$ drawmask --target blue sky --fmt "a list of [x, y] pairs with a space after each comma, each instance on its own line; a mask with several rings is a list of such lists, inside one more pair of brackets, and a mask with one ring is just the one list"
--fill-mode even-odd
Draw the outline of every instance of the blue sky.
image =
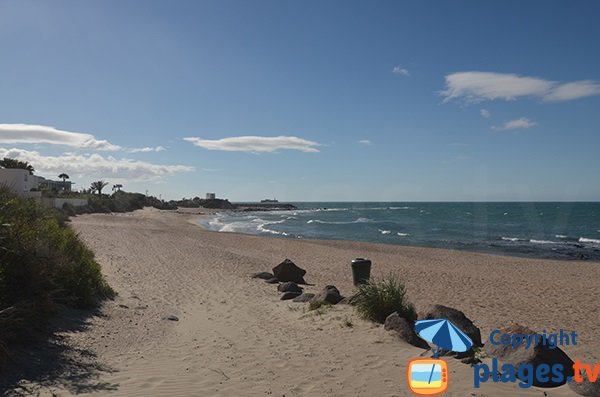
[[294, 201], [361, 201], [600, 200], [598, 173], [600, 169], [600, 54], [598, 50], [600, 3], [589, 1], [415, 2], [285, 1], [0, 1], [0, 154], [30, 161], [42, 176], [53, 177], [65, 170], [79, 189], [100, 178], [125, 185], [125, 189], [173, 198], [200, 196], [209, 191], [236, 201], [273, 197]]

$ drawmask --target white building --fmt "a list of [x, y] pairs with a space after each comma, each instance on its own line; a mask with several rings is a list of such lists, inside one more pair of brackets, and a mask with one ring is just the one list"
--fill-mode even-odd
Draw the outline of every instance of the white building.
[[214, 193], [206, 193], [206, 200], [215, 200], [216, 198], [216, 194]]
[[33, 191], [31, 190], [38, 189], [40, 181], [39, 177], [30, 174], [28, 170], [20, 169], [0, 169], [0, 185], [6, 185], [10, 191], [24, 198], [34, 198], [39, 199], [41, 196], [41, 191]]

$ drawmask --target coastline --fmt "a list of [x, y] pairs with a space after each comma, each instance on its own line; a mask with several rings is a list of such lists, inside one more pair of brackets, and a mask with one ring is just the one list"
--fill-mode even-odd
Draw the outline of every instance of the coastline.
[[[430, 304], [441, 304], [461, 310], [480, 328], [484, 341], [491, 331], [517, 322], [537, 331], [576, 330], [579, 335], [578, 345], [562, 348], [570, 357], [593, 362], [600, 361], [600, 342], [593, 337], [599, 318], [588, 300], [600, 294], [598, 262], [530, 259], [443, 249], [329, 240], [300, 240], [206, 231], [195, 221], [199, 215], [189, 211], [174, 212], [146, 209], [127, 214], [86, 215], [73, 218], [72, 226], [95, 253], [108, 280], [120, 295], [102, 308], [102, 316], [93, 318], [86, 331], [68, 335], [68, 343], [92, 349], [101, 363], [115, 372], [98, 372], [97, 381], [107, 387], [94, 389], [96, 395], [257, 395], [313, 396], [318, 395], [410, 395], [405, 382], [406, 363], [424, 351], [396, 340], [384, 327], [359, 319], [350, 306], [338, 305], [321, 315], [306, 313], [302, 303], [281, 302], [274, 286], [247, 277], [253, 272], [267, 271], [287, 257], [306, 270], [307, 292], [317, 291], [327, 284], [335, 284], [346, 297], [353, 293], [349, 262], [356, 257], [369, 257], [373, 262], [373, 275], [378, 276], [393, 272], [401, 275], [417, 311]], [[488, 384], [473, 390], [473, 369], [457, 360], [448, 359], [453, 376], [448, 395], [479, 393], [496, 396], [539, 395], [542, 389], [518, 389], [516, 384]], [[575, 395], [567, 385], [545, 390], [552, 396]], [[178, 316], [178, 321], [165, 320], [168, 315]], [[341, 326], [348, 319], [353, 327]], [[53, 392], [64, 389], [55, 385]]]

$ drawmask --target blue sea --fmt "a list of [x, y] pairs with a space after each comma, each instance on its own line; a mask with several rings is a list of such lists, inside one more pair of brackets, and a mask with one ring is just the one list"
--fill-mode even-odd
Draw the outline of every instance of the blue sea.
[[600, 203], [566, 202], [471, 202], [467, 203], [365, 202], [313, 202], [309, 203], [293, 203], [299, 210], [263, 212], [223, 212], [200, 221], [206, 229], [223, 232], [235, 232], [298, 239], [327, 239], [350, 240], [379, 243], [445, 248], [531, 257], [566, 259], [584, 259], [600, 260]]

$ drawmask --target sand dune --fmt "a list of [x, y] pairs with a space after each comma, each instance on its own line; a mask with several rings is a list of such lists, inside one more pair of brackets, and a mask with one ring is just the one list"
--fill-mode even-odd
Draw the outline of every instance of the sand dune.
[[[590, 306], [590, 299], [600, 295], [598, 263], [532, 260], [444, 250], [332, 241], [303, 241], [209, 232], [193, 224], [192, 215], [147, 209], [130, 214], [78, 216], [72, 225], [95, 252], [111, 285], [118, 291], [119, 297], [103, 306], [103, 316], [95, 317], [87, 331], [68, 335], [69, 344], [96, 352], [98, 360], [113, 371], [96, 373], [95, 386], [87, 390], [97, 395], [158, 396], [409, 396], [405, 375], [407, 360], [421, 356], [423, 350], [401, 343], [380, 326], [357, 318], [349, 305], [338, 305], [322, 314], [305, 311], [305, 304], [280, 301], [275, 286], [247, 277], [251, 272], [267, 270], [288, 257], [307, 270], [308, 291], [318, 290], [326, 284], [334, 284], [346, 295], [353, 293], [349, 263], [355, 257], [371, 257], [376, 275], [395, 271], [405, 279], [410, 298], [418, 309], [435, 302], [458, 308], [474, 321], [486, 339], [491, 329], [518, 322], [537, 330], [575, 329], [580, 335], [579, 345], [564, 348], [570, 356], [597, 362], [600, 346], [594, 335], [600, 324], [596, 306]], [[567, 386], [551, 389], [520, 389], [514, 384], [485, 384], [479, 389], [473, 389], [473, 369], [457, 360], [449, 359], [450, 381], [448, 396], [543, 396], [575, 395]], [[75, 390], [69, 384], [43, 389], [41, 394], [70, 395]], [[165, 319], [168, 315], [178, 316], [179, 322]]]

